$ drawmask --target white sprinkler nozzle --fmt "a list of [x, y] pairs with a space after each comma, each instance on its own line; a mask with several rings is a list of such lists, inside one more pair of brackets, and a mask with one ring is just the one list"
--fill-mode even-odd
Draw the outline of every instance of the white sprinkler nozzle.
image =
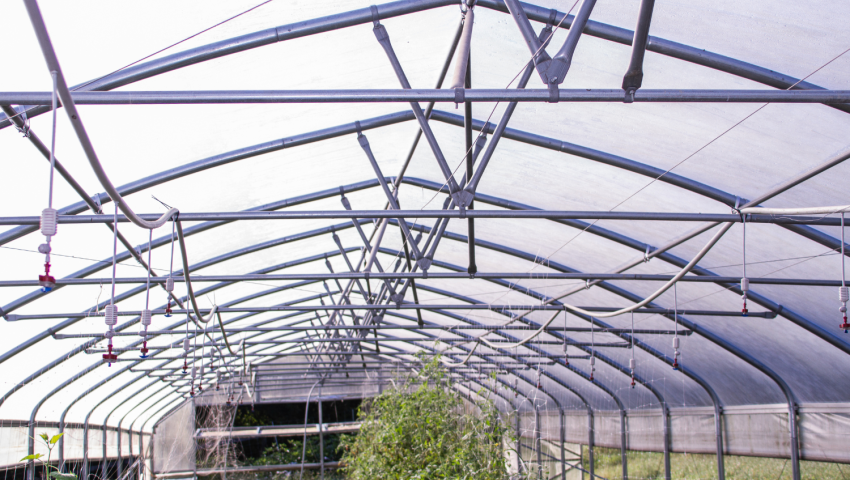
[[173, 278], [169, 277], [166, 280], [165, 286], [165, 290], [170, 293], [171, 292], [173, 292], [174, 288], [174, 283]]
[[186, 353], [187, 352], [190, 350], [190, 342], [188, 338], [185, 338], [183, 342], [183, 349]]
[[112, 304], [106, 306], [104, 311], [105, 313], [105, 324], [111, 327], [117, 325], [117, 316], [118, 310], [116, 305]]
[[842, 286], [843, 287], [839, 287], [839, 301], [843, 303], [850, 301], [850, 287]]
[[679, 347], [679, 339], [678, 337], [674, 337], [672, 343], [672, 345], [674, 349], [678, 349]]
[[593, 366], [595, 365], [595, 357], [592, 356], [590, 359], [590, 365]]
[[191, 375], [194, 380], [197, 377], [198, 367], [192, 367], [192, 371]]
[[745, 297], [749, 289], [749, 285], [750, 283], [748, 278], [747, 277], [743, 277], [740, 283], [741, 289], [743, 292], [743, 294]]
[[50, 208], [45, 208], [42, 212], [40, 223], [41, 232], [44, 236], [49, 237], [56, 235], [57, 231], [58, 213], [56, 209]]
[[142, 325], [147, 326], [151, 325], [152, 315], [152, 311], [147, 309], [143, 310], [142, 309], [141, 320]]
[[629, 369], [633, 371], [635, 367], [635, 361], [634, 359], [630, 359], [629, 362]]

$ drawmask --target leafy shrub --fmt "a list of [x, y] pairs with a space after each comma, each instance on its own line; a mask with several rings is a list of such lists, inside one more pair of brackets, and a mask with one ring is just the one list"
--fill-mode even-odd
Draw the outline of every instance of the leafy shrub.
[[342, 437], [340, 447], [343, 452], [344, 473], [350, 480], [395, 479], [450, 479], [503, 480], [507, 472], [507, 460], [504, 454], [505, 446], [513, 443], [509, 431], [500, 421], [498, 412], [489, 398], [472, 408], [465, 404], [459, 394], [446, 386], [446, 371], [439, 366], [438, 358], [433, 358], [417, 376], [412, 376], [360, 407], [359, 414], [362, 425], [358, 435]]

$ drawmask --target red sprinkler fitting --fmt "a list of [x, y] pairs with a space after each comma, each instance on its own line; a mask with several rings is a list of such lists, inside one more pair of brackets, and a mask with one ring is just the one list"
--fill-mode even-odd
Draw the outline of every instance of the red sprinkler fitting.
[[190, 390], [190, 396], [193, 397], [194, 397], [195, 394], [194, 387]]
[[590, 375], [590, 378], [589, 379], [591, 382], [594, 381], [594, 375], [593, 370]]
[[172, 316], [172, 312], [170, 300], [169, 301], [167, 307], [166, 307], [164, 316], [168, 318]]
[[746, 299], [744, 299], [743, 302], [743, 307], [741, 311], [742, 312], [742, 316], [748, 316], [748, 312]]
[[677, 359], [678, 358], [674, 358], [674, 363], [673, 361], [672, 367], [674, 371], [678, 371], [679, 367], [679, 365]]
[[117, 355], [113, 353], [113, 345], [109, 343], [108, 348], [108, 353], [102, 355], [103, 359], [108, 362], [108, 366], [111, 367], [111, 363], [115, 361], [117, 361]]
[[635, 387], [635, 383], [636, 385], [635, 380], [633, 376], [631, 379], [631, 388], [634, 389]]
[[146, 354], [150, 351], [149, 350], [146, 346], [146, 341], [143, 342], [143, 346], [140, 350], [141, 355], [140, 358], [148, 358]]
[[848, 329], [850, 329], [850, 324], [848, 324], [848, 319], [846, 315], [846, 313], [843, 318], [843, 323], [839, 325], [839, 328], [844, 329], [844, 333], [848, 333]]
[[202, 393], [203, 391], [202, 386], [203, 385], [199, 384], [198, 389], [199, 393]]
[[50, 291], [55, 288], [55, 278], [49, 274], [50, 272], [50, 263], [46, 261], [45, 266], [45, 274], [38, 277], [39, 284], [42, 288], [42, 292], [46, 293]]
[[183, 374], [186, 374], [187, 372], [187, 368], [188, 368], [186, 360], [184, 360], [184, 364], [182, 368], [183, 368]]

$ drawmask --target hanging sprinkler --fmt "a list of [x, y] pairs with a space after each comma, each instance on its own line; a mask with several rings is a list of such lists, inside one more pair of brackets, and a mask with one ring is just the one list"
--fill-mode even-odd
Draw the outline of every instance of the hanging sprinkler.
[[114, 327], [117, 323], [117, 307], [114, 303], [115, 295], [115, 286], [117, 255], [117, 234], [118, 230], [117, 221], [117, 213], [118, 207], [116, 202], [113, 221], [113, 254], [111, 299], [110, 304], [105, 309], [105, 323], [108, 329], [105, 335], [108, 340], [108, 353], [103, 354], [103, 359], [108, 362], [108, 366], [111, 367], [111, 363], [117, 360], [117, 355], [113, 353], [113, 347]]
[[590, 358], [590, 365], [591, 369], [590, 376], [590, 381], [594, 381], [595, 363], [595, 352], [593, 352], [591, 357]]
[[191, 370], [191, 384], [192, 386], [190, 392], [190, 394], [193, 398], [195, 393], [194, 386], [197, 375], [197, 372], [198, 368], [193, 366]]
[[151, 261], [152, 239], [152, 230], [149, 230], [148, 260], [147, 265], [146, 296], [145, 308], [141, 313], [141, 322], [143, 329], [139, 333], [144, 339], [142, 348], [140, 350], [140, 358], [147, 358], [148, 349], [147, 348], [147, 336], [148, 328], [151, 324], [152, 318], [152, 312], [149, 308], [150, 280], [151, 274]]
[[184, 351], [183, 355], [184, 359], [183, 372], [185, 374], [188, 367], [187, 362], [188, 355], [190, 348], [190, 342], [188, 336], [184, 338], [183, 345], [183, 351]]
[[518, 396], [518, 379], [515, 378], [514, 383], [514, 388], [515, 398], [519, 397]]
[[173, 278], [170, 277], [166, 279], [165, 289], [169, 294], [167, 301], [167, 305], [166, 307], [164, 316], [168, 318], [172, 317], [171, 300], [171, 292], [173, 292], [174, 286]]
[[635, 359], [631, 358], [629, 362], [629, 366], [631, 373], [631, 388], [634, 389], [635, 387]]
[[148, 327], [151, 323], [151, 311], [147, 309], [142, 311], [141, 318], [141, 322], [143, 327], [138, 334], [143, 337], [143, 345], [140, 351], [140, 358], [148, 358], [147, 353], [150, 351], [147, 347], [147, 335]]
[[845, 257], [844, 246], [845, 242], [844, 235], [844, 212], [841, 213], [841, 248], [842, 270], [842, 285], [839, 289], [839, 300], [842, 304], [839, 310], [843, 316], [843, 321], [838, 327], [844, 330], [845, 335], [850, 329], [850, 324], [848, 324], [847, 311], [846, 305], [850, 297], [850, 290], [846, 285], [845, 276], [845, 263], [844, 259]]
[[114, 327], [117, 323], [117, 308], [114, 304], [110, 304], [105, 309], [105, 323], [108, 328], [108, 330], [105, 335], [108, 340], [108, 353], [103, 354], [103, 359], [108, 362], [108, 366], [111, 367], [111, 363], [117, 361], [117, 355], [113, 353], [113, 347]]
[[[672, 345], [674, 350], [674, 358], [673, 362], [672, 367], [674, 371], [678, 371], [679, 367], [678, 358], [680, 353], [679, 350], [678, 325], [678, 312], [677, 289], [677, 283], [674, 283], [674, 320], [675, 324], [674, 337], [672, 341]], [[746, 297], [744, 297], [744, 301], [746, 302]], [[746, 278], [742, 279], [746, 281]]]
[[47, 293], [53, 290], [56, 282], [54, 277], [50, 275], [50, 269], [51, 237], [57, 234], [58, 214], [56, 209], [52, 208], [53, 192], [52, 193], [55, 164], [55, 148], [57, 121], [56, 114], [58, 108], [57, 101], [57, 71], [51, 72], [53, 82], [52, 105], [53, 123], [50, 156], [49, 196], [48, 203], [48, 208], [43, 209], [40, 221], [40, 229], [46, 240], [44, 244], [39, 245], [38, 250], [40, 253], [45, 254], [45, 271], [44, 275], [39, 275], [38, 282], [41, 287], [42, 292]]

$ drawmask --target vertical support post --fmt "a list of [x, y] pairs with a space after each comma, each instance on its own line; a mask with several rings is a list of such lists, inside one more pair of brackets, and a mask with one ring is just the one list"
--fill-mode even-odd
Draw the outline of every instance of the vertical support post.
[[88, 479], [89, 460], [88, 455], [88, 424], [85, 422], [83, 430], [83, 458], [81, 476], [82, 480]]
[[533, 440], [533, 444], [536, 448], [536, 452], [538, 471], [538, 479], [542, 479], [543, 472], [542, 455], [542, 451], [539, 408], [536, 404], [535, 406], [535, 432]]
[[664, 458], [665, 480], [672, 480], [671, 471], [670, 449], [671, 445], [669, 431], [670, 431], [669, 424], [670, 417], [669, 414], [669, 410], [665, 402], [662, 404], [663, 426]]
[[123, 472], [122, 445], [122, 441], [121, 422], [119, 421], [117, 428], [117, 478], [121, 478]]
[[566, 474], [565, 451], [565, 413], [563, 408], [559, 408], [560, 432], [559, 431], [560, 445], [560, 452], [561, 474], [561, 480], [566, 480]]
[[716, 447], [717, 462], [718, 480], [725, 480], [725, 469], [723, 453], [722, 421], [720, 405], [715, 400], [714, 404], [715, 410], [715, 429], [717, 448]]
[[595, 479], [594, 458], [594, 421], [592, 409], [588, 405], [588, 453], [589, 467], [588, 469], [591, 480]]
[[628, 480], [627, 452], [626, 418], [626, 413], [624, 409], [620, 409], [620, 424], [621, 446], [622, 476], [623, 480]]
[[793, 402], [789, 402], [789, 423], [791, 447], [792, 476], [793, 480], [800, 480], [801, 476], [799, 457], [799, 447], [797, 433], [798, 428], [797, 423], [797, 405]]
[[320, 452], [320, 479], [324, 480], [325, 463], [324, 460], [324, 445], [323, 422], [323, 405], [321, 397], [321, 389], [320, 393], [317, 398], [318, 408], [318, 427]]
[[101, 471], [101, 478], [106, 480], [107, 468], [107, 428], [106, 423], [104, 418], [104, 425], [102, 425], [102, 448]]
[[[471, 180], [473, 173], [474, 162], [473, 149], [473, 132], [472, 125], [473, 121], [472, 112], [472, 102], [466, 101], [464, 107], [464, 120], [466, 155], [466, 178]], [[474, 219], [469, 217], [468, 222], [468, 252], [469, 259], [468, 272], [471, 276], [477, 273], [477, 266], [475, 260], [475, 242]], [[471, 88], [471, 50], [470, 50], [465, 79], [465, 88]], [[473, 199], [470, 199], [467, 209], [474, 210]], [[482, 131], [482, 135], [487, 133]]]

